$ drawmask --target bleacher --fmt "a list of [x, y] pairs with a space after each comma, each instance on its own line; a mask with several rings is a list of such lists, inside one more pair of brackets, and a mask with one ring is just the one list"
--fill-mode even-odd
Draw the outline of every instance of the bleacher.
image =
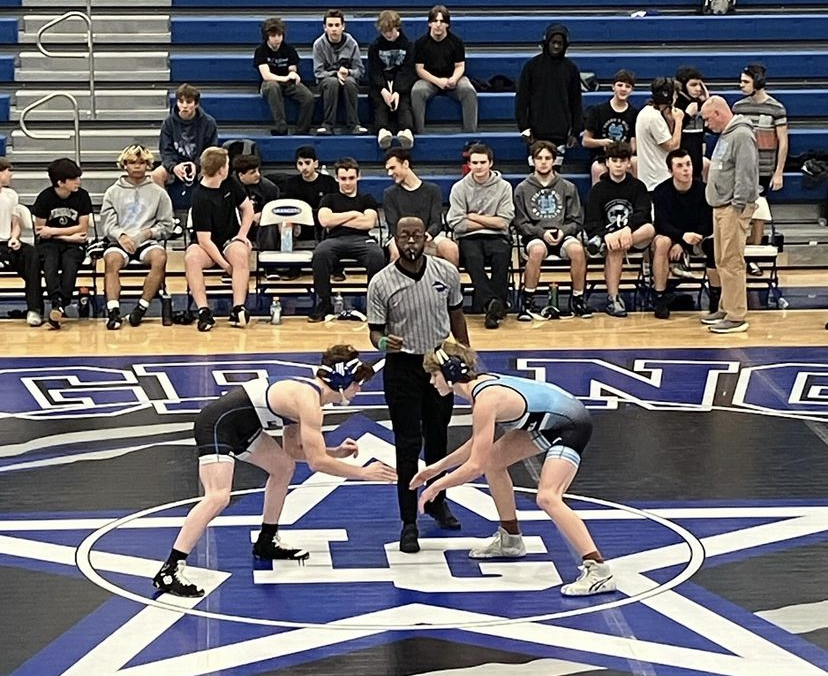
[[[790, 156], [828, 147], [828, 47], [822, 40], [828, 30], [828, 0], [795, 0], [783, 6], [768, 0], [740, 0], [737, 14], [723, 17], [700, 16], [698, 0], [671, 0], [667, 6], [653, 0], [588, 0], [552, 8], [540, 0], [503, 0], [494, 8], [477, 0], [451, 2], [452, 28], [467, 44], [467, 75], [481, 82], [500, 74], [516, 81], [524, 63], [536, 53], [545, 25], [557, 21], [568, 25], [573, 43], [567, 55], [585, 72], [593, 72], [602, 88], [584, 95], [585, 108], [608, 98], [611, 75], [622, 67], [634, 70], [640, 82], [631, 102], [640, 107], [646, 101], [651, 78], [673, 74], [679, 66], [694, 65], [702, 71], [711, 90], [733, 101], [740, 97], [735, 85], [742, 67], [753, 60], [767, 65], [770, 91], [787, 105], [790, 122]], [[87, 151], [84, 181], [96, 204], [117, 174], [107, 156], [130, 138], [152, 139], [175, 88], [187, 80], [203, 89], [202, 106], [218, 120], [221, 140], [243, 137], [255, 140], [266, 164], [264, 173], [292, 173], [293, 152], [298, 145], [315, 145], [323, 162], [331, 166], [338, 156], [353, 155], [363, 166], [362, 188], [380, 199], [387, 182], [375, 136], [271, 137], [269, 108], [257, 92], [258, 76], [252, 65], [252, 51], [260, 40], [259, 23], [277, 10], [268, 0], [241, 0], [232, 4], [215, 0], [139, 0], [127, 7], [113, 0], [94, 0], [92, 16], [95, 23], [99, 98], [103, 102], [99, 121], [82, 118], [82, 133]], [[34, 52], [28, 23], [86, 5], [80, 0], [59, 3], [46, 0], [0, 0], [0, 153], [8, 153], [15, 162], [15, 185], [25, 202], [45, 184], [44, 157], [57, 154], [58, 141], [35, 143], [12, 133], [27, 91], [85, 90], [85, 60], [53, 61]], [[459, 105], [440, 96], [429, 103], [428, 120], [434, 133], [418, 136], [412, 152], [419, 175], [439, 184], [446, 200], [452, 183], [458, 179], [462, 147], [475, 138], [494, 148], [496, 166], [513, 185], [526, 177], [526, 150], [515, 129], [513, 92], [480, 92], [479, 101], [480, 132], [472, 135], [458, 133]], [[281, 12], [288, 25], [288, 39], [303, 56], [301, 72], [306, 82], [313, 82], [309, 46], [321, 33], [321, 15], [330, 4], [325, 0], [306, 0]], [[786, 172], [784, 189], [773, 197], [781, 212], [810, 216], [815, 204], [825, 199], [825, 188], [808, 188], [793, 163]], [[364, 53], [376, 35], [375, 14], [389, 5], [383, 0], [364, 0], [346, 11], [347, 30], [359, 41]], [[585, 198], [589, 185], [589, 154], [580, 146], [567, 154], [564, 171]], [[415, 0], [402, 7], [405, 32], [414, 40], [427, 29], [425, 16], [432, 2]], [[67, 129], [64, 103], [56, 102], [31, 117], [51, 129]], [[143, 18], [166, 26], [169, 42], [158, 39], [164, 30], [139, 28]], [[364, 90], [360, 97], [360, 120], [371, 123], [370, 107]], [[130, 115], [123, 102], [125, 92], [135, 92], [135, 115]], [[119, 32], [118, 21], [132, 16], [133, 24]], [[132, 74], [126, 64], [142, 64], [148, 66]], [[62, 27], [56, 33], [62, 46], [68, 39]], [[292, 101], [287, 102], [288, 120], [296, 116]], [[71, 154], [71, 141], [65, 141], [63, 154]], [[645, 16], [630, 17], [633, 10], [645, 10]]]

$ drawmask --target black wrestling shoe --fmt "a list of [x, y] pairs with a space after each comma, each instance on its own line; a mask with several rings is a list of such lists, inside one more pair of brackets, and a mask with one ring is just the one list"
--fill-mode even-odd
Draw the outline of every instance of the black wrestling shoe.
[[147, 309], [139, 304], [129, 313], [128, 317], [128, 321], [131, 327], [135, 327], [139, 326], [144, 317], [146, 313]]
[[259, 559], [270, 560], [294, 560], [302, 563], [309, 558], [309, 552], [303, 549], [291, 548], [281, 541], [279, 535], [275, 534], [271, 540], [258, 541], [254, 544], [252, 552], [255, 557]]
[[180, 597], [191, 598], [197, 598], [204, 596], [204, 590], [199, 588], [185, 577], [183, 572], [186, 565], [185, 560], [179, 560], [174, 568], [165, 563], [153, 579], [153, 586], [163, 592]]
[[428, 503], [425, 509], [425, 513], [438, 522], [441, 528], [452, 530], [461, 530], [461, 524], [457, 518], [452, 514], [447, 503], [444, 501], [438, 504]]
[[408, 524], [404, 524], [401, 534], [399, 547], [401, 552], [413, 554], [420, 551], [420, 547], [418, 541], [418, 530], [415, 524], [410, 523]]

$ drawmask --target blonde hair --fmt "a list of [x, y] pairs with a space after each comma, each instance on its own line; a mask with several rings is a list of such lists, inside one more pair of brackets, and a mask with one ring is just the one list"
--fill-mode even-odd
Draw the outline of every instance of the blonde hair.
[[124, 148], [117, 159], [117, 166], [123, 170], [128, 162], [141, 162], [147, 165], [148, 168], [152, 169], [155, 159], [153, 153], [147, 148], [140, 144], [133, 144]]
[[478, 359], [476, 351], [469, 347], [453, 341], [445, 340], [436, 350], [425, 354], [423, 361], [423, 368], [429, 374], [438, 372], [442, 372], [441, 364], [438, 358], [437, 351], [440, 350], [450, 357], [456, 357], [465, 364], [467, 368], [467, 372], [463, 377], [460, 382], [469, 382], [478, 376]]
[[210, 177], [216, 176], [228, 161], [228, 153], [226, 149], [217, 147], [209, 147], [202, 152], [200, 159], [200, 163], [203, 176]]
[[393, 10], [383, 10], [379, 15], [376, 25], [379, 32], [384, 33], [401, 27], [401, 19], [399, 14]]

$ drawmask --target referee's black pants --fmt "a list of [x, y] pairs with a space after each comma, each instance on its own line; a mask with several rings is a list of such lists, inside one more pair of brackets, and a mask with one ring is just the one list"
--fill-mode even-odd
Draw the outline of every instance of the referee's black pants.
[[[417, 518], [417, 491], [408, 488], [410, 482], [418, 470], [418, 459], [423, 446], [426, 464], [433, 464], [447, 455], [447, 432], [453, 410], [454, 394], [441, 397], [429, 381], [431, 377], [423, 370], [423, 355], [402, 353], [388, 353], [383, 371], [385, 399], [390, 413], [395, 440], [398, 481], [397, 486], [401, 519], [404, 524], [415, 523]], [[435, 499], [434, 503], [438, 504], [446, 499], [444, 490]]]

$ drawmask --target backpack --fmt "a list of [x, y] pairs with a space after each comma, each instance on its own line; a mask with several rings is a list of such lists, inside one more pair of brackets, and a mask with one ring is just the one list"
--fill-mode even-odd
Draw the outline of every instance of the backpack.
[[255, 155], [261, 161], [261, 154], [255, 141], [251, 139], [232, 139], [222, 143], [222, 147], [227, 151], [231, 167], [234, 158], [240, 155]]
[[733, 12], [737, 0], [703, 0], [702, 5], [702, 14], [723, 15]]

